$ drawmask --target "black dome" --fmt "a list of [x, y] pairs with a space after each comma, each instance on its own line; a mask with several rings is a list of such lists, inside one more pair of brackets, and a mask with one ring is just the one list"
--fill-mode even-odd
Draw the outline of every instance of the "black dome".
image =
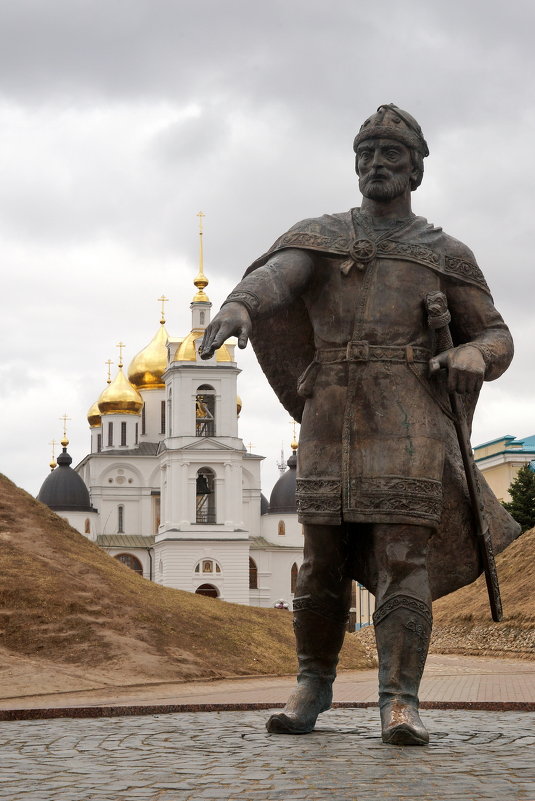
[[286, 462], [289, 468], [278, 480], [274, 486], [270, 497], [269, 510], [269, 514], [297, 513], [295, 491], [296, 493], [296, 475], [297, 457], [295, 451]]
[[263, 493], [261, 493], [261, 502], [260, 507], [261, 515], [266, 515], [269, 511], [269, 503], [267, 499]]
[[89, 492], [82, 478], [70, 467], [72, 459], [64, 448], [63, 453], [58, 456], [58, 467], [51, 472], [42, 484], [37, 500], [45, 504], [55, 511], [83, 511], [90, 512], [95, 511], [91, 506]]

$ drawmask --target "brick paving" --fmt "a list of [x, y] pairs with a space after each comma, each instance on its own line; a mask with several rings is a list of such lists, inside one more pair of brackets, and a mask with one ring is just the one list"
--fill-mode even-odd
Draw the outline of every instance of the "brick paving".
[[[200, 682], [146, 684], [133, 687], [104, 687], [76, 692], [56, 693], [40, 696], [20, 695], [0, 698], [0, 710], [58, 708], [70, 708], [74, 706], [190, 704], [224, 704], [253, 703], [274, 704], [284, 702], [295, 682], [294, 676], [282, 677], [262, 677]], [[429, 655], [422, 683], [420, 697], [423, 702], [492, 702], [535, 703], [535, 661], [449, 655]], [[335, 684], [334, 701], [348, 703], [372, 703], [377, 701], [377, 670], [340, 672]]]
[[251, 801], [415, 801], [535, 801], [535, 713], [428, 710], [423, 714], [432, 736], [428, 747], [398, 748], [380, 743], [377, 709], [341, 710], [325, 712], [313, 734], [297, 737], [268, 735], [265, 729], [266, 711], [190, 713], [122, 718], [39, 720], [0, 723], [0, 799], [7, 801]]

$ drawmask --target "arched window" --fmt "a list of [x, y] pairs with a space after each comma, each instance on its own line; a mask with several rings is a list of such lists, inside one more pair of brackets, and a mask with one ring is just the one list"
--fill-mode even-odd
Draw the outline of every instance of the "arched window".
[[196, 565], [194, 571], [196, 573], [207, 574], [222, 573], [220, 564], [216, 561], [212, 559], [201, 559]]
[[165, 435], [166, 425], [166, 403], [163, 399], [160, 404], [160, 433]]
[[212, 524], [216, 523], [215, 472], [206, 466], [197, 470], [196, 485], [196, 523], [205, 524]]
[[219, 598], [219, 593], [217, 589], [214, 585], [208, 584], [202, 584], [196, 589], [195, 593], [201, 595], [214, 598]]
[[201, 437], [215, 436], [215, 391], [212, 386], [203, 384], [199, 386], [197, 390], [195, 403], [196, 425], [196, 436]]
[[84, 528], [85, 534], [90, 534], [91, 532], [90, 524], [90, 520], [86, 518], [85, 522], [85, 526]]
[[114, 558], [116, 559], [140, 575], [144, 574], [141, 562], [134, 556], [130, 554], [126, 553], [122, 553], [115, 556]]
[[249, 589], [258, 589], [258, 571], [257, 566], [254, 560], [249, 556]]
[[279, 520], [278, 525], [278, 535], [280, 536], [284, 536], [285, 534], [285, 523], [283, 520]]
[[121, 446], [126, 446], [127, 444], [127, 425], [125, 421], [121, 422]]
[[108, 447], [113, 445], [113, 422], [108, 422]]
[[167, 414], [166, 423], [168, 437], [172, 435], [172, 390], [170, 387], [168, 391], [167, 404]]
[[124, 533], [124, 507], [123, 505], [119, 505], [117, 509], [118, 515], [117, 533]]
[[294, 562], [291, 568], [291, 592], [295, 594], [298, 572], [298, 568], [296, 563]]

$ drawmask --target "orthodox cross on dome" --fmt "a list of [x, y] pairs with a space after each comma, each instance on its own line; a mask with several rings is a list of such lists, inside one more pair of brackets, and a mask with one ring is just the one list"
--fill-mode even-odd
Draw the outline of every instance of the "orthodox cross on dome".
[[247, 446], [249, 450], [249, 453], [252, 453], [252, 449], [254, 446], [255, 445], [251, 442], [249, 442]]
[[63, 423], [63, 437], [61, 441], [62, 448], [66, 448], [69, 443], [67, 436], [67, 421], [71, 421], [71, 418], [67, 416], [67, 414], [65, 411], [64, 415], [59, 418]]
[[123, 348], [126, 348], [125, 344], [120, 341], [121, 342], [117, 343], [116, 347], [119, 348], [119, 362], [118, 367], [121, 368], [123, 367]]
[[169, 301], [169, 299], [162, 293], [161, 297], [157, 299], [161, 304], [161, 318], [160, 322], [162, 325], [166, 323], [165, 316], [165, 303]]
[[111, 365], [113, 365], [113, 360], [109, 359], [104, 363], [106, 364], [108, 368], [107, 383], [110, 384], [111, 382]]
[[196, 215], [199, 219], [199, 271], [193, 282], [198, 290], [197, 294], [193, 298], [194, 302], [207, 302], [210, 301], [204, 291], [209, 282], [204, 273], [203, 256], [203, 219], [206, 215], [201, 211]]
[[294, 451], [297, 450], [298, 446], [298, 442], [296, 432], [296, 427], [297, 423], [294, 419], [290, 419], [290, 423], [293, 427], [293, 439], [290, 446]]
[[49, 444], [52, 446], [52, 456], [51, 461], [49, 464], [51, 471], [53, 471], [57, 465], [57, 464], [55, 460], [55, 446], [59, 443], [54, 439], [52, 439]]

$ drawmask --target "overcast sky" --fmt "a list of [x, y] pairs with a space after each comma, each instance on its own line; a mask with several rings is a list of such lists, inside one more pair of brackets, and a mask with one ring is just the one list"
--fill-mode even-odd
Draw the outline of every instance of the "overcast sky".
[[[517, 355], [505, 377], [484, 389], [474, 425], [474, 444], [507, 433], [524, 436], [535, 433], [533, 347], [535, 335], [532, 254], [535, 178], [534, 5], [532, 0], [435, 0], [330, 0], [195, 0], [6, 0], [0, 3], [0, 252], [2, 275], [0, 347], [1, 471], [34, 495], [47, 474], [51, 439], [61, 439], [60, 416], [67, 411], [71, 453], [76, 463], [89, 449], [88, 409], [106, 385], [105, 359], [117, 360], [116, 342], [126, 342], [125, 363], [150, 340], [158, 326], [160, 293], [168, 295], [168, 331], [182, 337], [190, 330], [190, 303], [198, 260], [197, 211], [205, 211], [205, 265], [214, 312], [250, 262], [297, 220], [360, 205], [351, 142], [362, 121], [382, 103], [394, 102], [418, 118], [430, 148], [423, 184], [413, 197], [413, 209], [472, 247], [515, 338]], [[239, 353], [242, 439], [265, 457], [262, 489], [269, 495], [282, 442], [289, 456], [290, 420], [268, 387], [249, 348]]]

